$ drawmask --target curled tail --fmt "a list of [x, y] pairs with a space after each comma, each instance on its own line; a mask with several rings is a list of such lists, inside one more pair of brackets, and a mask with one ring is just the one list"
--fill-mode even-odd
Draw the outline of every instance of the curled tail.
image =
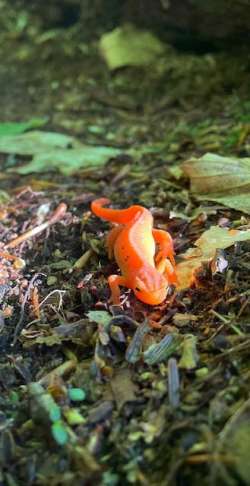
[[117, 209], [104, 208], [103, 206], [112, 202], [106, 198], [99, 198], [101, 199], [94, 200], [91, 204], [91, 209], [94, 214], [99, 217], [105, 220], [120, 224], [126, 224], [130, 222], [138, 215], [140, 215], [147, 210], [141, 206], [137, 205], [132, 206], [126, 209], [119, 210]]

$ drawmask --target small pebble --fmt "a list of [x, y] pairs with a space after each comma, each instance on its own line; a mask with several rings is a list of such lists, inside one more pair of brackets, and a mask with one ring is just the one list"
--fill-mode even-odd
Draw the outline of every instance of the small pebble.
[[71, 401], [81, 401], [85, 400], [86, 396], [86, 392], [82, 389], [78, 388], [70, 388], [68, 394]]

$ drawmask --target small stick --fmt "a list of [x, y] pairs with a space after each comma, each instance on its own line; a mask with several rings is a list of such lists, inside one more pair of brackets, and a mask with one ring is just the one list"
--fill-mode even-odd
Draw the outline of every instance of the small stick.
[[38, 288], [36, 287], [34, 287], [32, 293], [32, 298], [33, 312], [37, 320], [38, 319], [39, 321], [40, 317], [39, 298], [38, 293]]
[[53, 224], [54, 224], [60, 220], [65, 214], [67, 210], [67, 207], [65, 203], [60, 203], [59, 205], [49, 220], [29, 230], [18, 237], [14, 239], [5, 245], [5, 248], [14, 248], [23, 242], [36, 235], [40, 233], [46, 229]]
[[18, 257], [14, 255], [12, 255], [7, 252], [0, 251], [0, 257], [10, 261], [15, 261]]

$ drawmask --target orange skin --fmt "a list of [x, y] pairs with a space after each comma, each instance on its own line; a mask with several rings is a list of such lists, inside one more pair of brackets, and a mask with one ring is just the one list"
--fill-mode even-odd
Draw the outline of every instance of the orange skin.
[[[153, 218], [149, 210], [137, 204], [126, 209], [119, 210], [102, 207], [111, 201], [105, 198], [101, 198], [92, 202], [91, 207], [92, 212], [97, 216], [105, 220], [110, 221], [116, 224], [110, 232], [107, 239], [108, 254], [110, 259], [114, 256], [117, 263], [121, 270], [121, 275], [113, 275], [109, 276], [108, 280], [111, 291], [111, 297], [114, 304], [120, 305], [120, 292], [119, 285], [132, 289], [138, 299], [147, 304], [152, 305], [159, 305], [164, 301], [167, 295], [169, 284], [176, 284], [176, 278], [173, 244], [172, 239], [169, 233], [164, 231], [153, 228]], [[156, 243], [160, 249], [156, 255]]]

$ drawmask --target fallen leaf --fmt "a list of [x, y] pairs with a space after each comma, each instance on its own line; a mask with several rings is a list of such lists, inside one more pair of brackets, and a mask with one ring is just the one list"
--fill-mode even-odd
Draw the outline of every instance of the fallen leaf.
[[81, 148], [77, 149], [53, 150], [47, 153], [39, 154], [36, 155], [31, 162], [17, 169], [17, 173], [26, 174], [40, 172], [53, 168], [58, 170], [65, 175], [69, 175], [82, 168], [96, 167], [104, 165], [110, 158], [117, 156], [120, 152], [118, 149], [107, 147], [98, 147], [82, 145]]
[[182, 349], [182, 353], [181, 358], [179, 363], [179, 367], [182, 368], [189, 370], [195, 368], [197, 365], [198, 360], [197, 345], [197, 337], [191, 334], [185, 334], [183, 340]]
[[144, 336], [149, 332], [150, 328], [147, 319], [144, 323], [138, 326], [136, 331], [126, 351], [126, 356], [125, 354], [126, 359], [128, 362], [133, 364], [138, 361], [139, 361], [140, 357], [143, 340]]
[[109, 343], [110, 339], [109, 333], [110, 327], [110, 323], [112, 319], [112, 315], [105, 311], [90, 311], [86, 313], [91, 323], [92, 322], [94, 322], [98, 324], [98, 334], [100, 342], [103, 346], [105, 346]]
[[200, 200], [208, 200], [215, 201], [229, 207], [248, 213], [250, 213], [250, 158], [233, 158], [220, 156], [212, 153], [208, 153], [200, 158], [194, 158], [183, 163], [181, 167], [185, 175], [189, 176], [191, 183], [191, 192]]
[[153, 344], [143, 353], [144, 362], [148, 364], [148, 365], [152, 365], [167, 360], [169, 356], [176, 352], [180, 345], [180, 337], [176, 334], [167, 334], [159, 343]]
[[5, 191], [4, 190], [0, 190], [0, 204], [2, 204], [7, 203], [10, 199], [10, 198], [9, 194]]
[[136, 395], [135, 393], [137, 389], [136, 385], [133, 383], [131, 371], [127, 368], [123, 368], [116, 371], [116, 372], [110, 383], [116, 404], [118, 409], [121, 409], [124, 404], [128, 402], [135, 401], [136, 399]]
[[178, 327], [182, 327], [186, 326], [191, 323], [195, 323], [198, 319], [199, 318], [195, 315], [188, 313], [175, 313], [174, 317], [173, 315], [173, 320], [174, 324]]
[[110, 70], [112, 70], [126, 66], [139, 66], [148, 65], [156, 62], [159, 56], [163, 54], [166, 48], [165, 47], [158, 38], [148, 31], [138, 29], [131, 25], [127, 24], [117, 28], [110, 32], [103, 34], [99, 44], [101, 52]]
[[75, 138], [64, 134], [37, 130], [19, 135], [14, 136], [4, 136], [0, 137], [0, 153], [15, 154], [26, 156], [33, 156], [32, 160], [16, 167], [12, 167], [8, 170], [23, 174], [51, 171], [51, 169], [58, 170], [67, 176], [81, 168], [95, 167], [103, 165], [111, 158], [116, 156], [122, 152], [118, 149], [105, 146], [90, 146], [82, 144]]
[[86, 313], [86, 314], [91, 322], [94, 322], [100, 325], [102, 325], [106, 328], [109, 328], [110, 322], [113, 316], [106, 311], [90, 311]]
[[[227, 455], [231, 458], [230, 467], [230, 472], [235, 474], [233, 476], [236, 481], [231, 482], [231, 481], [226, 484], [239, 484], [239, 483], [247, 485], [249, 484], [250, 470], [249, 456], [250, 438], [250, 400], [248, 399], [235, 409], [234, 413], [231, 416], [220, 433], [219, 439], [216, 448], [216, 453], [222, 453]], [[215, 477], [215, 483], [218, 484], [217, 479], [221, 478], [220, 474], [221, 470], [217, 466], [215, 469], [216, 476]]]
[[199, 239], [195, 243], [196, 248], [189, 248], [186, 253], [179, 256], [184, 260], [177, 264], [177, 269], [176, 267], [178, 281], [177, 288], [179, 290], [190, 287], [194, 280], [194, 274], [202, 265], [202, 264], [207, 262], [214, 258], [216, 254], [216, 250], [228, 248], [237, 242], [250, 240], [250, 230], [243, 231], [235, 230], [230, 230], [216, 226], [212, 226], [209, 230], [205, 231]]
[[18, 135], [12, 135], [14, 136], [7, 135], [0, 138], [0, 152], [5, 153], [9, 153], [23, 155], [32, 155], [37, 154], [44, 153], [53, 149], [59, 149], [74, 148], [79, 145], [82, 145], [75, 138], [64, 134], [53, 132], [49, 132], [37, 130]]
[[6, 122], [0, 123], [0, 137], [6, 136], [17, 135], [22, 133], [33, 128], [37, 128], [42, 126], [47, 122], [47, 118], [35, 118], [25, 122]]

